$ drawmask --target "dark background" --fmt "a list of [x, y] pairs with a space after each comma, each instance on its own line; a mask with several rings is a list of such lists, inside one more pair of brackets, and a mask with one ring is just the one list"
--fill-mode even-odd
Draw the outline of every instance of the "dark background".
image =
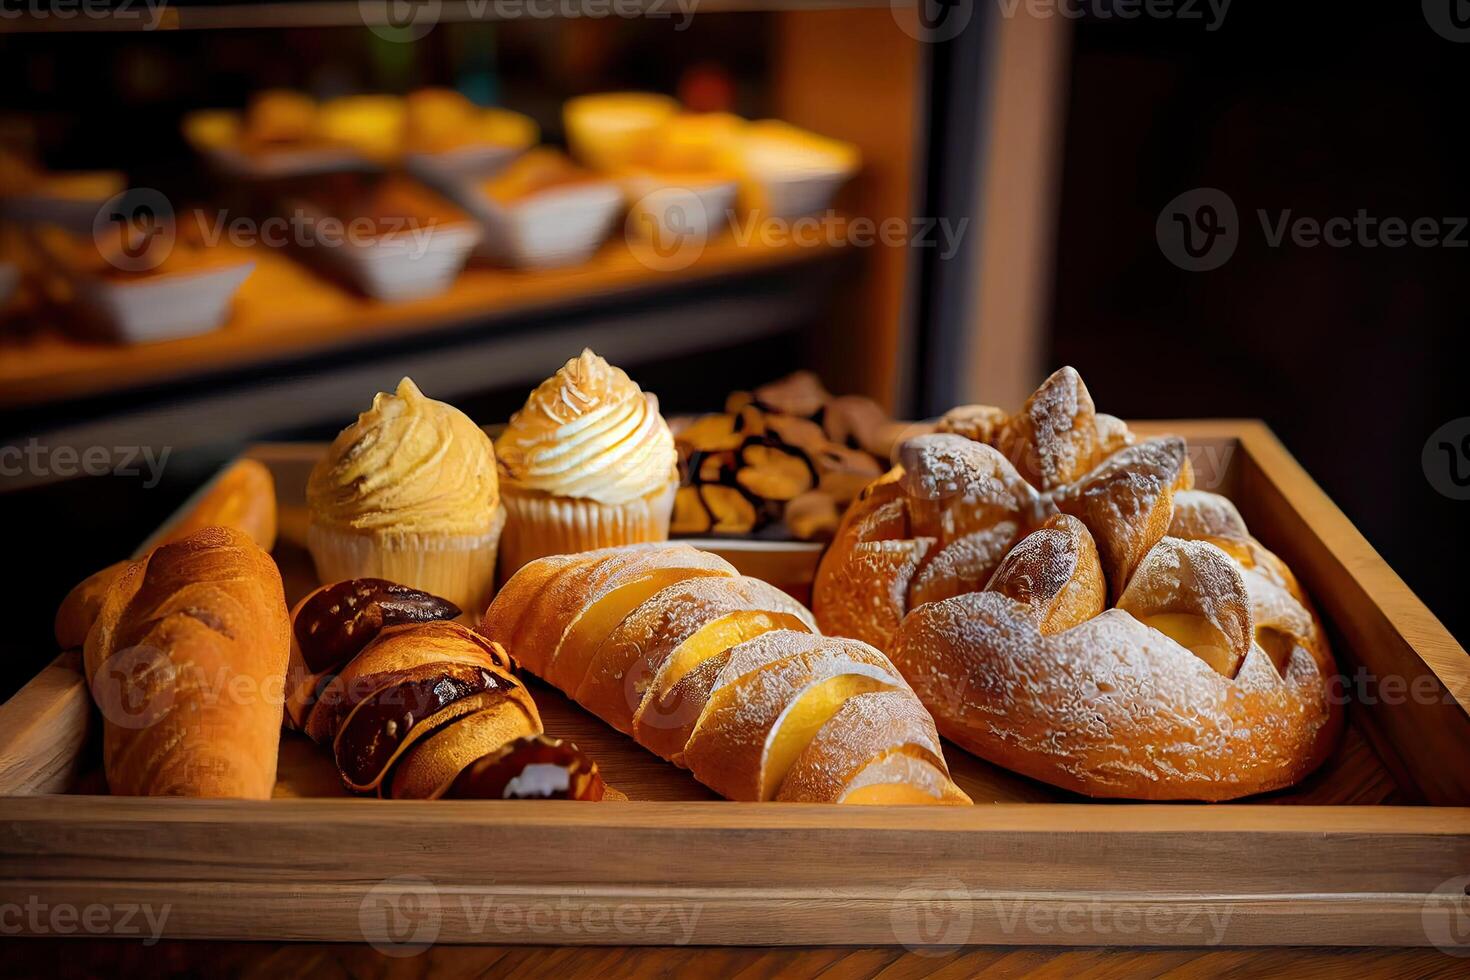
[[[1216, 33], [1179, 21], [1082, 21], [1077, 27], [1067, 108], [1049, 366], [1077, 365], [1101, 409], [1125, 417], [1263, 417], [1328, 494], [1462, 642], [1470, 633], [1464, 553], [1470, 542], [1470, 504], [1435, 492], [1420, 462], [1425, 441], [1440, 425], [1470, 413], [1465, 370], [1470, 229], [1462, 233], [1460, 248], [1269, 247], [1255, 211], [1324, 219], [1358, 213], [1405, 218], [1470, 216], [1466, 190], [1466, 97], [1470, 92], [1470, 44], [1450, 43], [1429, 28], [1418, 3], [1250, 3], [1238, 0]], [[1239, 247], [1230, 261], [1212, 272], [1185, 273], [1166, 260], [1155, 239], [1155, 221], [1175, 195], [1199, 187], [1219, 188], [1233, 199], [1241, 220]]]

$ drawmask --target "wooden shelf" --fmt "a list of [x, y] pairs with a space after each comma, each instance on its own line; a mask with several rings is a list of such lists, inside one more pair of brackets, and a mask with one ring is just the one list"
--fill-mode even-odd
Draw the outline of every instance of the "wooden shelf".
[[257, 268], [238, 293], [231, 320], [220, 330], [190, 338], [131, 346], [90, 343], [50, 330], [25, 341], [0, 345], [0, 407], [30, 406], [118, 391], [145, 385], [354, 348], [524, 315], [544, 315], [608, 297], [680, 288], [735, 275], [800, 264], [831, 254], [841, 235], [825, 235], [823, 245], [765, 244], [754, 238], [743, 244], [729, 232], [710, 243], [695, 263], [679, 271], [651, 270], [620, 240], [609, 244], [586, 264], [563, 269], [520, 271], [470, 265], [445, 294], [419, 300], [387, 303], [366, 299], [316, 274], [287, 254], [265, 248], [249, 250]]
[[[243, 2], [201, 3], [196, 0], [177, 0], [158, 10], [157, 17], [141, 5], [113, 2], [120, 16], [82, 16], [73, 9], [67, 17], [28, 8], [13, 18], [0, 19], [0, 32], [78, 32], [290, 28], [295, 27], [369, 27], [391, 24], [388, 0], [304, 0], [256, 3]], [[615, 15], [604, 0], [443, 0], [434, 23], [560, 18], [610, 19]], [[617, 17], [624, 17], [635, 8], [639, 17], [663, 18], [677, 24], [690, 16], [709, 13], [877, 8], [891, 6], [891, 0], [697, 0], [620, 0]], [[910, 6], [910, 0], [896, 0], [899, 6]]]

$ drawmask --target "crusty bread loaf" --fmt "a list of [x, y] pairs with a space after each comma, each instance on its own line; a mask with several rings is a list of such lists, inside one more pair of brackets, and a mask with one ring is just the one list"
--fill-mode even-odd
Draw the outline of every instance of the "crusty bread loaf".
[[815, 582], [814, 607], [822, 628], [882, 645], [932, 713], [945, 736], [993, 762], [1071, 790], [1098, 796], [1152, 799], [1228, 799], [1291, 785], [1322, 763], [1340, 728], [1340, 710], [1328, 693], [1335, 668], [1320, 625], [1286, 565], [1250, 536], [1235, 507], [1223, 497], [1194, 489], [1185, 441], [1174, 436], [1136, 441], [1119, 420], [1098, 414], [1077, 372], [1065, 368], [1051, 377], [1015, 416], [977, 405], [951, 412], [938, 424], [939, 433], [915, 438], [901, 447], [901, 466], [869, 487], [846, 515]]
[[[182, 539], [206, 527], [217, 526], [230, 527], [245, 533], [268, 553], [274, 545], [277, 529], [277, 510], [272, 475], [264, 465], [253, 459], [240, 459], [226, 468], [193, 505], [150, 544], [155, 546]], [[55, 637], [62, 650], [81, 648], [97, 615], [104, 594], [128, 562], [124, 560], [93, 574], [74, 587], [58, 608], [54, 623]]]
[[887, 657], [865, 643], [819, 635], [807, 610], [769, 586], [741, 576], [724, 561], [685, 545], [643, 545], [537, 560], [526, 565], [505, 585], [480, 624], [481, 633], [504, 643], [527, 669], [551, 681], [603, 719], [731, 799], [888, 803], [968, 803], [948, 775], [932, 720]]
[[268, 798], [274, 786], [281, 715], [281, 692], [289, 649], [289, 627], [280, 574], [270, 556], [243, 532], [214, 526], [159, 547], [142, 559], [125, 564], [104, 594], [85, 644], [85, 670], [104, 722], [104, 762], [109, 787], [114, 794]]

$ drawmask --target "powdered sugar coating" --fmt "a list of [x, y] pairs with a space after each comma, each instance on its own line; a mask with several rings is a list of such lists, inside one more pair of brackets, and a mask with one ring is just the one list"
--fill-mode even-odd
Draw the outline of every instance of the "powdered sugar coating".
[[700, 780], [731, 800], [760, 800], [768, 742], [789, 709], [814, 685], [844, 674], [867, 676], [890, 686], [905, 687], [902, 677], [879, 651], [856, 641], [777, 630], [734, 647], [684, 750], [684, 762]]
[[1183, 647], [1116, 608], [1049, 638], [1040, 634], [1026, 608], [1007, 597], [987, 591], [920, 607], [905, 620], [892, 655], [947, 737], [979, 755], [1024, 774], [1089, 795], [1158, 799], [1225, 799], [1291, 784], [1318, 765], [1336, 733], [1337, 717], [1326, 697], [1325, 679], [1308, 651], [1298, 647], [1285, 680], [1278, 676], [1262, 648], [1253, 644], [1236, 679], [1225, 678]]
[[1012, 520], [1002, 520], [991, 527], [964, 535], [942, 546], [933, 549], [908, 585], [908, 596], [905, 611], [927, 602], [935, 601], [984, 588], [1019, 534], [1021, 524]]
[[1030, 397], [1019, 412], [1007, 419], [999, 438], [1000, 447], [1022, 476], [1043, 491], [1051, 490], [1076, 479], [1095, 465], [1099, 457], [1099, 434], [1093, 401], [1078, 372], [1069, 366], [1060, 369], [1047, 378]]
[[1228, 644], [1236, 662], [1242, 662], [1254, 638], [1251, 598], [1246, 589], [1243, 569], [1221, 549], [1205, 541], [1190, 541], [1166, 536], [1143, 558], [1118, 603], [1118, 607], [1139, 618], [1160, 614], [1187, 614], [1201, 617], [1212, 626]]
[[1081, 520], [1091, 532], [1099, 552], [1112, 596], [1120, 595], [1137, 563], [1166, 533], [1172, 517], [1172, 495], [1176, 489], [1186, 489], [1193, 483], [1185, 443], [1178, 437], [1169, 436], [1145, 441], [1118, 452], [1077, 481], [1051, 495], [1056, 508]]

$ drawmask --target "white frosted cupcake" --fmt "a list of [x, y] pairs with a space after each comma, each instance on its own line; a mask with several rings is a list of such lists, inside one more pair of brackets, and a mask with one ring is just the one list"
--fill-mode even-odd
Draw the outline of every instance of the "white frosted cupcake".
[[539, 557], [666, 539], [678, 480], [675, 444], [654, 395], [644, 392], [622, 371], [586, 349], [533, 391], [522, 409], [514, 415], [496, 443], [501, 489], [509, 517], [499, 559], [506, 578], [524, 564]]
[[410, 379], [404, 378], [394, 394], [377, 393], [371, 408], [341, 432], [311, 474], [307, 490], [311, 522], [307, 542], [323, 584], [359, 577], [377, 577], [422, 590], [453, 602], [464, 612], [477, 616], [487, 605], [493, 590], [497, 550], [506, 514], [501, 504], [493, 443], [466, 415], [448, 404], [427, 398]]

